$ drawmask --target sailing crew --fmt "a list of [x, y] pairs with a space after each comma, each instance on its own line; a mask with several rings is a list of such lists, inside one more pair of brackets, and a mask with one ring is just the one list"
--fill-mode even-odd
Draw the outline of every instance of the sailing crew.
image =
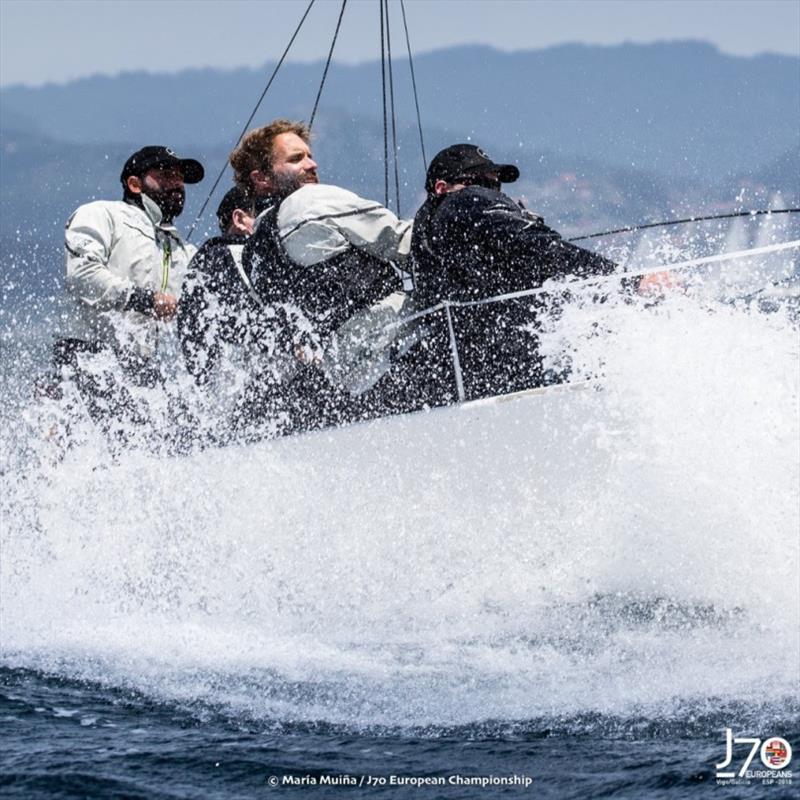
[[613, 271], [616, 265], [594, 253], [564, 241], [558, 233], [545, 225], [542, 217], [526, 209], [502, 191], [502, 184], [515, 182], [520, 174], [516, 165], [495, 163], [481, 148], [471, 144], [456, 144], [441, 151], [432, 160], [427, 171], [425, 188], [428, 198], [415, 216], [412, 257], [417, 297], [425, 302], [443, 299], [465, 301], [534, 288], [548, 278], [558, 275], [586, 276]]
[[191, 260], [184, 284], [177, 318], [180, 340], [187, 369], [199, 385], [206, 384], [217, 371], [223, 342], [247, 346], [254, 333], [254, 314], [258, 309], [241, 278], [242, 256], [246, 240], [252, 234], [257, 214], [255, 196], [239, 187], [234, 187], [225, 194], [217, 210], [217, 217], [221, 233], [204, 242]]
[[277, 390], [279, 385], [275, 351], [280, 328], [275, 311], [266, 305], [256, 293], [243, 269], [243, 253], [246, 241], [252, 234], [262, 199], [236, 186], [226, 192], [216, 212], [222, 234], [206, 241], [192, 259], [184, 285], [177, 319], [180, 341], [187, 369], [212, 405], [213, 437], [219, 440], [262, 438], [264, 426], [270, 427], [283, 411], [282, 398]]
[[154, 386], [159, 379], [156, 357], [160, 324], [170, 323], [176, 315], [182, 280], [195, 248], [184, 242], [174, 223], [184, 208], [186, 184], [196, 184], [204, 178], [204, 169], [198, 160], [181, 157], [165, 146], [146, 146], [129, 156], [120, 175], [123, 192], [123, 200], [90, 202], [77, 208], [66, 224], [66, 287], [73, 308], [60, 337], [54, 344], [54, 366], [69, 371], [92, 417], [106, 427], [126, 417], [138, 423], [141, 419], [124, 387], [106, 370], [90, 369], [87, 364], [92, 355], [110, 356], [125, 374], [125, 380], [139, 385]]
[[243, 262], [246, 273], [264, 303], [281, 309], [293, 366], [284, 382], [292, 388], [295, 424], [306, 427], [329, 423], [360, 414], [351, 387], [347, 386], [338, 356], [336, 333], [346, 322], [382, 303], [402, 304], [402, 266], [410, 252], [411, 222], [401, 220], [379, 203], [364, 199], [343, 188], [319, 183], [318, 166], [309, 147], [310, 131], [304, 123], [280, 119], [248, 133], [229, 157], [238, 187], [272, 201], [257, 219], [255, 231], [244, 248]]
[[[426, 201], [416, 214], [411, 248], [415, 306], [419, 309], [431, 307], [443, 300], [461, 302], [482, 301], [495, 296], [536, 288], [549, 278], [568, 275], [583, 277], [614, 272], [615, 263], [565, 241], [537, 215], [527, 210], [501, 190], [504, 183], [516, 182], [520, 173], [516, 165], [495, 163], [482, 149], [472, 144], [455, 144], [443, 150], [433, 158], [426, 173]], [[501, 302], [451, 309], [453, 333], [446, 331], [442, 313], [426, 321], [439, 329], [439, 338], [456, 337], [463, 385], [460, 400], [530, 388], [546, 380], [539, 357], [535, 330], [535, 312], [541, 301], [531, 296]], [[455, 392], [452, 372], [444, 395], [450, 400]], [[451, 347], [438, 348], [449, 361]]]

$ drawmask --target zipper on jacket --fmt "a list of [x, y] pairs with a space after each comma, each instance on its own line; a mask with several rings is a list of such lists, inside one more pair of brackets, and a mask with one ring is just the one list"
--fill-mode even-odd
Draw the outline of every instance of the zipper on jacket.
[[161, 292], [166, 292], [168, 285], [172, 251], [171, 242], [168, 236], [164, 238], [162, 245], [162, 269]]

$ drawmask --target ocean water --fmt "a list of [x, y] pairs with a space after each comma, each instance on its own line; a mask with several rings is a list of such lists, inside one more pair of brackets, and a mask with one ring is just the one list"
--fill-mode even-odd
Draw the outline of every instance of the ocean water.
[[[293, 792], [300, 797], [797, 797], [797, 756], [779, 771], [764, 766], [758, 753], [738, 777], [752, 745], [736, 741], [726, 768], [727, 737], [785, 741], [800, 749], [800, 369], [797, 319], [790, 308], [720, 300], [719, 274], [686, 277], [686, 287], [657, 302], [577, 292], [544, 334], [543, 348], [556, 363], [569, 356], [575, 385], [502, 402], [484, 402], [296, 437], [166, 458], [132, 450], [115, 459], [91, 434], [54, 461], [10, 369], [2, 438], [3, 476], [0, 576], [0, 793], [8, 797], [254, 798]], [[756, 259], [743, 274], [755, 286], [795, 265], [785, 257]]]

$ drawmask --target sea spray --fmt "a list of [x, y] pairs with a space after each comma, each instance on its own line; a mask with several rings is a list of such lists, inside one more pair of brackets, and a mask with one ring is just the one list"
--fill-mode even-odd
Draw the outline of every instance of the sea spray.
[[167, 458], [134, 449], [110, 460], [96, 440], [86, 439], [55, 464], [5, 473], [2, 544], [3, 663], [129, 688], [156, 698], [218, 708], [237, 717], [324, 721], [354, 725], [449, 725], [487, 720], [562, 719], [600, 712], [611, 717], [665, 717], [734, 702], [750, 708], [786, 708], [797, 672], [798, 380], [796, 327], [789, 316], [675, 292], [659, 303], [611, 293], [604, 303], [572, 301], [543, 336], [544, 352], [569, 360], [577, 389], [559, 388], [515, 400], [439, 410], [296, 437]]

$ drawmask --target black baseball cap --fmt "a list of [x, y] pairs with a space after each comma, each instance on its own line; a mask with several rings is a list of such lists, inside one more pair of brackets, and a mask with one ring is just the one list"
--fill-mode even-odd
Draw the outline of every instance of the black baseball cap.
[[204, 179], [204, 169], [200, 162], [194, 159], [182, 159], [172, 150], [163, 146], [146, 146], [131, 155], [125, 163], [119, 180], [124, 184], [129, 176], [142, 176], [150, 169], [161, 167], [171, 167], [176, 166], [180, 168], [185, 184], [196, 184]]
[[428, 168], [425, 187], [427, 192], [432, 192], [436, 181], [441, 179], [452, 183], [455, 179], [471, 173], [497, 172], [502, 183], [510, 183], [516, 181], [520, 176], [519, 170], [515, 165], [507, 164], [497, 164], [480, 148], [474, 145], [463, 143], [451, 146], [439, 152], [432, 160]]

